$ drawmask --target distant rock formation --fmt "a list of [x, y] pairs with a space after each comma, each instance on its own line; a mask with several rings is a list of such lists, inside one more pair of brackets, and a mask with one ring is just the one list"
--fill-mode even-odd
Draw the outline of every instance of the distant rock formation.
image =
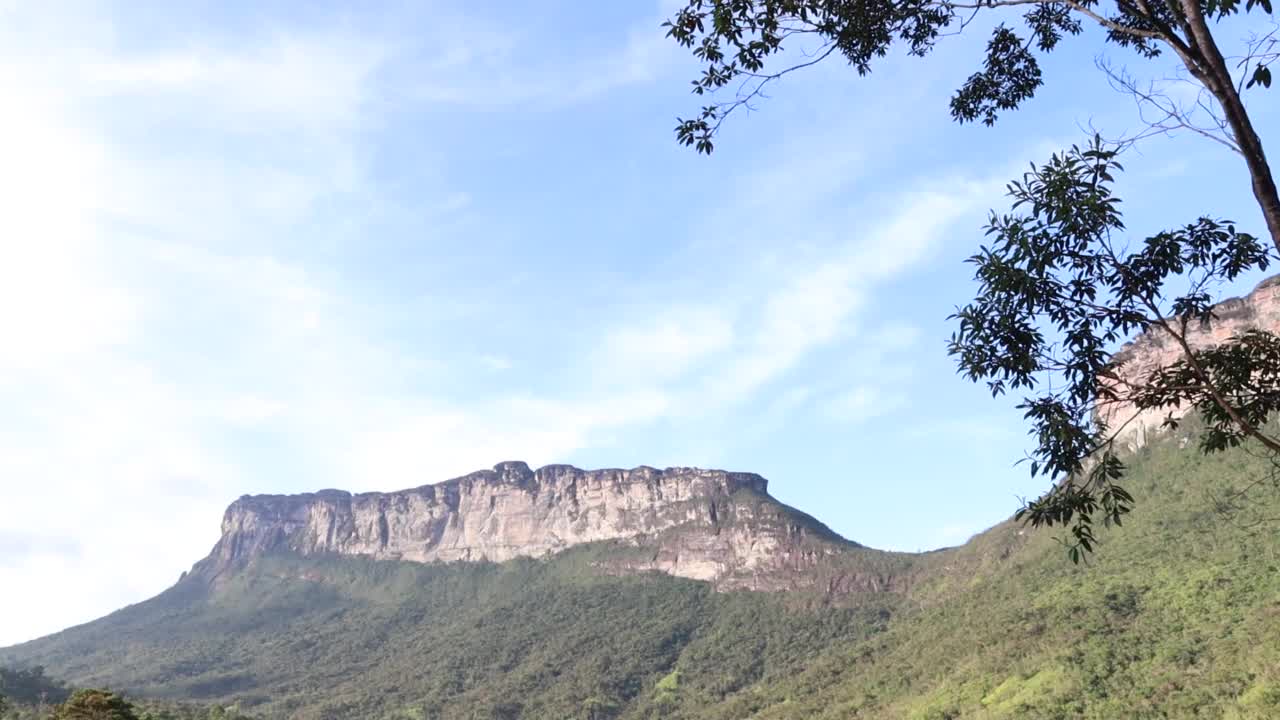
[[299, 495], [242, 496], [225, 511], [221, 537], [209, 557], [197, 564], [191, 575], [212, 581], [268, 552], [283, 551], [305, 554], [329, 553], [408, 561], [503, 561], [518, 557], [539, 557], [592, 541], [622, 541], [634, 551], [612, 554], [607, 569], [623, 572], [657, 570], [677, 576], [715, 582], [723, 588], [782, 589], [818, 583], [837, 583], [836, 590], [883, 583], [883, 578], [812, 573], [824, 560], [857, 548], [809, 516], [777, 502], [767, 493], [767, 481], [758, 475], [692, 468], [583, 470], [563, 464], [532, 470], [523, 462], [502, 462], [493, 468], [436, 484], [397, 492], [352, 494], [334, 489]]
[[[1197, 349], [1215, 346], [1244, 331], [1253, 329], [1280, 333], [1280, 275], [1263, 281], [1246, 297], [1228, 299], [1214, 306], [1214, 319], [1206, 325], [1195, 325], [1188, 329], [1188, 344]], [[1171, 364], [1182, 358], [1182, 349], [1164, 329], [1153, 328], [1126, 344], [1114, 357], [1112, 363], [1121, 381], [1138, 382], [1145, 381], [1152, 371]], [[1180, 418], [1190, 410], [1186, 407], [1139, 410], [1128, 404], [1116, 404], [1107, 407], [1099, 414], [1110, 428], [1121, 428], [1116, 438], [1131, 449], [1145, 446], [1154, 433], [1159, 432], [1167, 417]], [[1104, 383], [1114, 383], [1113, 379], [1100, 381]]]

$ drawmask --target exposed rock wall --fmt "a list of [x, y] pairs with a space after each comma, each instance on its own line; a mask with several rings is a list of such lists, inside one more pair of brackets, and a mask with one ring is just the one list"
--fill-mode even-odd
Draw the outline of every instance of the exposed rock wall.
[[[1223, 301], [1214, 307], [1215, 319], [1207, 325], [1196, 327], [1188, 332], [1188, 344], [1197, 349], [1217, 345], [1246, 330], [1255, 329], [1280, 333], [1280, 275], [1263, 281], [1247, 296]], [[1182, 357], [1182, 349], [1171, 336], [1162, 329], [1152, 329], [1124, 346], [1112, 359], [1116, 372], [1123, 381], [1141, 382], [1156, 369], [1173, 363]], [[1117, 437], [1132, 449], [1144, 446], [1170, 415], [1177, 418], [1186, 414], [1188, 407], [1139, 411], [1127, 403], [1107, 406], [1100, 414], [1110, 428], [1124, 427]]]
[[583, 543], [606, 540], [628, 540], [638, 551], [612, 564], [623, 570], [660, 570], [677, 576], [722, 582], [725, 586], [770, 589], [792, 583], [791, 575], [845, 549], [856, 547], [805, 515], [774, 501], [767, 493], [767, 481], [759, 475], [690, 468], [584, 470], [556, 464], [533, 471], [523, 462], [506, 462], [489, 469], [437, 484], [397, 492], [352, 494], [334, 489], [299, 495], [244, 496], [232, 504], [225, 513], [221, 538], [208, 558], [196, 566], [196, 572], [211, 579], [266, 552], [285, 550], [304, 554], [329, 553], [411, 561], [502, 561], [521, 556], [537, 557]]

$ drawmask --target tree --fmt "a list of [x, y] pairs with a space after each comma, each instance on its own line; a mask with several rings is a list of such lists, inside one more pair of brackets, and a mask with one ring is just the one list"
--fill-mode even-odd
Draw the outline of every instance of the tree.
[[[1105, 30], [1105, 40], [1148, 61], [1170, 50], [1210, 102], [1200, 103], [1213, 119], [1209, 125], [1197, 125], [1176, 101], [1107, 66], [1109, 80], [1156, 112], [1149, 133], [1189, 129], [1218, 141], [1244, 158], [1254, 196], [1271, 236], [1265, 247], [1229, 222], [1203, 217], [1183, 227], [1146, 238], [1135, 252], [1125, 252], [1119, 201], [1110, 191], [1119, 151], [1130, 143], [1094, 143], [1059, 155], [1010, 186], [1014, 213], [992, 217], [986, 231], [994, 240], [973, 258], [980, 287], [977, 299], [952, 316], [960, 324], [949, 345], [964, 375], [987, 384], [994, 395], [1024, 389], [1023, 409], [1037, 443], [1029, 455], [1031, 472], [1052, 478], [1051, 490], [1018, 512], [1031, 525], [1071, 525], [1071, 557], [1077, 561], [1094, 547], [1093, 518], [1119, 523], [1133, 500], [1117, 482], [1124, 471], [1115, 449], [1126, 411], [1163, 410], [1197, 410], [1206, 422], [1201, 448], [1213, 452], [1252, 439], [1280, 461], [1280, 440], [1262, 431], [1269, 412], [1280, 409], [1280, 337], [1252, 331], [1211, 348], [1191, 346], [1187, 330], [1212, 319], [1212, 290], [1251, 269], [1265, 269], [1280, 250], [1280, 200], [1260, 138], [1242, 98], [1247, 89], [1271, 87], [1271, 65], [1280, 55], [1280, 26], [1246, 38], [1239, 57], [1226, 58], [1213, 31], [1226, 19], [1254, 12], [1272, 15], [1271, 0], [904, 0], [690, 0], [665, 26], [669, 35], [705, 65], [692, 90], [701, 97], [737, 85], [732, 98], [704, 106], [696, 118], [678, 120], [677, 139], [703, 153], [712, 153], [716, 133], [729, 115], [761, 98], [768, 84], [839, 53], [862, 75], [897, 44], [916, 56], [927, 56], [943, 36], [964, 32], [979, 15], [994, 13], [1003, 21], [1020, 16], [1020, 30], [1000, 21], [988, 42], [983, 64], [953, 95], [949, 110], [956, 121], [994, 124], [1001, 113], [1018, 108], [1043, 84], [1040, 59], [1091, 23]], [[1143, 378], [1119, 371], [1109, 350], [1134, 333], [1147, 331], [1165, 335], [1181, 349], [1180, 360]], [[798, 63], [774, 70], [786, 44], [796, 38], [815, 38], [820, 47]], [[1178, 277], [1190, 287], [1181, 295], [1165, 296], [1166, 283]]]
[[[1021, 388], [1030, 392], [1021, 405], [1038, 443], [1030, 458], [1032, 474], [1052, 477], [1052, 489], [1018, 513], [1035, 525], [1070, 524], [1074, 540], [1069, 549], [1075, 562], [1094, 547], [1093, 515], [1118, 524], [1131, 507], [1133, 498], [1117, 483], [1124, 469], [1116, 449], [1117, 436], [1138, 411], [1194, 408], [1204, 420], [1200, 448], [1210, 453], [1253, 440], [1280, 457], [1280, 438], [1265, 432], [1266, 418], [1280, 407], [1280, 336], [1252, 330], [1217, 346], [1195, 347], [1188, 333], [1212, 318], [1211, 288], [1249, 271], [1264, 270], [1280, 256], [1273, 247], [1224, 220], [1202, 217], [1127, 246], [1119, 201], [1110, 188], [1120, 167], [1116, 152], [1096, 138], [1091, 145], [1058, 154], [1009, 185], [1012, 212], [992, 216], [986, 231], [991, 241], [971, 258], [979, 288], [975, 300], [955, 313], [959, 328], [950, 340], [950, 350], [969, 379], [986, 382], [994, 395]], [[1137, 330], [1165, 333], [1180, 348], [1178, 361], [1139, 375], [1119, 371], [1108, 349]], [[1188, 287], [1175, 295], [1165, 291], [1171, 278], [1183, 277]], [[1166, 424], [1175, 426], [1179, 420], [1170, 412]]]
[[[1056, 49], [1065, 37], [1081, 34], [1087, 22], [1104, 28], [1107, 42], [1132, 51], [1141, 59], [1152, 59], [1166, 51], [1174, 53], [1191, 78], [1213, 98], [1219, 138], [1243, 158], [1274, 246], [1280, 249], [1280, 199], [1260, 138], [1241, 96], [1247, 88], [1271, 86], [1270, 66], [1279, 56], [1276, 30], [1250, 37], [1240, 58], [1225, 57], [1213, 28], [1231, 16], [1257, 11], [1271, 15], [1272, 0], [1035, 0], [691, 0], [665, 24], [669, 37], [690, 50], [705, 67], [692, 85], [695, 95], [713, 94], [734, 83], [738, 89], [731, 99], [704, 106], [695, 118], [677, 120], [677, 140], [707, 154], [713, 150], [715, 135], [728, 115], [760, 98], [767, 85], [793, 71], [809, 67], [839, 53], [863, 76], [871, 71], [873, 62], [899, 44], [914, 56], [927, 56], [942, 36], [963, 32], [979, 14], [994, 13], [1003, 21], [1021, 11], [1021, 30], [1001, 22], [992, 32], [982, 66], [967, 79], [950, 100], [951, 115], [960, 122], [981, 121], [991, 126], [1002, 112], [1018, 108], [1043, 85], [1040, 57]], [[777, 70], [768, 66], [796, 38], [815, 38], [820, 46], [803, 61]], [[1133, 84], [1126, 89], [1159, 105], [1158, 98]], [[1175, 107], [1171, 125], [1189, 125]], [[1234, 59], [1238, 74], [1234, 76], [1229, 61]]]
[[133, 706], [122, 697], [109, 691], [93, 689], [77, 690], [69, 699], [57, 708], [54, 714], [54, 720], [139, 720]]

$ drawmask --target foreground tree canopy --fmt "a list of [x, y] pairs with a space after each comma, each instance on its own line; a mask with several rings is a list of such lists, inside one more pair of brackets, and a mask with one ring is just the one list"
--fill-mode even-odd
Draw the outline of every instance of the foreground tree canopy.
[[[1058, 154], [1010, 185], [1013, 211], [992, 216], [986, 231], [990, 240], [971, 258], [980, 286], [975, 300], [954, 314], [959, 326], [949, 347], [967, 377], [987, 383], [994, 396], [1015, 388], [1030, 392], [1021, 405], [1037, 442], [1030, 470], [1056, 480], [1051, 490], [1018, 513], [1036, 525], [1070, 524], [1074, 540], [1069, 550], [1074, 561], [1094, 547], [1093, 515], [1100, 511], [1105, 521], [1118, 523], [1131, 506], [1132, 496], [1115, 482], [1123, 475], [1115, 440], [1137, 411], [1194, 408], [1206, 423], [1199, 442], [1206, 452], [1219, 451], [1251, 439], [1280, 455], [1280, 440], [1264, 430], [1269, 415], [1280, 408], [1280, 337], [1255, 330], [1217, 347], [1195, 348], [1188, 335], [1212, 316], [1211, 289], [1242, 274], [1268, 268], [1277, 257], [1276, 249], [1225, 220], [1203, 216], [1133, 243], [1126, 235], [1118, 200], [1110, 189], [1120, 168], [1116, 154], [1095, 138], [1092, 145]], [[1116, 373], [1109, 349], [1139, 331], [1163, 332], [1181, 348], [1181, 359], [1135, 380]], [[1186, 290], [1168, 294], [1169, 279], [1184, 277]], [[1130, 408], [1130, 413], [1112, 413], [1111, 408]]]
[[[1136, 96], [1152, 134], [1186, 130], [1211, 138], [1242, 157], [1270, 237], [1264, 241], [1208, 214], [1138, 241], [1127, 238], [1113, 184], [1119, 152], [1139, 136], [1107, 144], [1100, 139], [1057, 155], [1010, 185], [1011, 212], [994, 213], [986, 230], [989, 240], [972, 259], [980, 289], [975, 299], [952, 316], [959, 323], [949, 348], [965, 377], [987, 384], [995, 396], [1014, 390], [1026, 393], [1021, 404], [1036, 444], [1029, 457], [1032, 474], [1048, 477], [1051, 489], [1018, 513], [1034, 525], [1069, 525], [1071, 559], [1078, 561], [1095, 546], [1094, 519], [1119, 523], [1133, 499], [1117, 482], [1124, 472], [1115, 441], [1127, 420], [1110, 409], [1167, 410], [1171, 426], [1184, 408], [1195, 409], [1205, 422], [1200, 447], [1210, 453], [1253, 439], [1280, 463], [1280, 438], [1264, 430], [1269, 416], [1280, 408], [1280, 338], [1267, 332], [1248, 332], [1212, 348], [1195, 348], [1186, 338], [1195, 325], [1211, 321], [1216, 290], [1245, 273], [1267, 269], [1280, 252], [1280, 200], [1261, 139], [1241, 95], [1272, 84], [1270, 65], [1280, 56], [1280, 29], [1271, 20], [1272, 0], [979, 0], [970, 3], [933, 0], [690, 0], [665, 24], [668, 34], [705, 65], [692, 90], [703, 97], [733, 86], [731, 97], [703, 106], [698, 116], [677, 122], [677, 141], [709, 154], [724, 119], [757, 100], [770, 82], [833, 56], [843, 56], [861, 76], [896, 45], [916, 56], [926, 56], [944, 36], [965, 31], [980, 14], [999, 13], [982, 64], [951, 97], [950, 114], [958, 121], [994, 124], [1001, 113], [1018, 108], [1044, 83], [1039, 60], [1091, 23], [1104, 30], [1105, 41], [1145, 61], [1171, 51], [1204, 97], [1190, 109], [1126, 73], [1108, 72], [1112, 84]], [[1121, 377], [1112, 366], [1111, 350], [1140, 332], [1163, 333], [1180, 348], [1181, 359], [1142, 378]], [[1214, 33], [1229, 17], [1252, 13], [1268, 26], [1243, 38], [1239, 56], [1226, 57]], [[785, 45], [794, 39], [809, 41], [804, 61], [786, 65]]]
[[[1243, 54], [1228, 62], [1214, 34], [1215, 24], [1240, 13], [1272, 14], [1271, 0], [1028, 0], [892, 0], [881, 2], [858, 0], [691, 0], [665, 24], [669, 35], [705, 65], [692, 87], [695, 94], [708, 95], [732, 85], [737, 89], [731, 98], [703, 106], [697, 117], [679, 120], [676, 131], [679, 141], [709, 154], [717, 131], [728, 115], [758, 99], [767, 84], [791, 72], [817, 64], [834, 55], [843, 56], [860, 75], [870, 73], [873, 62], [899, 44], [912, 55], [926, 56], [943, 36], [964, 31], [979, 14], [990, 12], [1017, 25], [999, 24], [992, 33], [981, 65], [957, 90], [950, 103], [954, 119], [993, 124], [1001, 112], [1016, 109], [1043, 84], [1040, 57], [1056, 49], [1066, 37], [1080, 34], [1088, 22], [1104, 28], [1107, 41], [1148, 60], [1168, 51], [1176, 55], [1188, 73], [1214, 100], [1208, 127], [1196, 126], [1186, 110], [1132, 86], [1132, 90], [1164, 113], [1155, 128], [1186, 127], [1214, 137], [1242, 156], [1250, 174], [1253, 193], [1264, 215], [1273, 242], [1280, 248], [1280, 198], [1260, 138], [1240, 95], [1248, 88], [1271, 86], [1270, 64], [1279, 56], [1274, 29], [1245, 38]], [[772, 63], [785, 60], [787, 42], [814, 38], [819, 44], [802, 62], [777, 68]]]
[[[60, 683], [44, 676], [42, 667], [27, 669], [13, 669], [0, 667], [0, 717], [4, 720], [251, 720], [240, 713], [237, 706], [225, 707], [217, 705], [205, 706], [188, 703], [130, 699], [112, 691], [101, 689], [78, 689], [73, 692]], [[6, 698], [5, 691], [14, 693]], [[12, 682], [16, 677], [21, 683]]]
[[77, 691], [54, 712], [54, 720], [139, 720], [133, 706], [122, 697], [109, 691], [90, 689]]

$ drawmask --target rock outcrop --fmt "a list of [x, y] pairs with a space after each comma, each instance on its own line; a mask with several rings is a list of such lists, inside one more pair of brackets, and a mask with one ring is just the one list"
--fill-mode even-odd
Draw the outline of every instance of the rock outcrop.
[[858, 548], [812, 518], [772, 499], [767, 492], [767, 481], [758, 475], [692, 468], [584, 470], [557, 464], [533, 471], [523, 462], [506, 462], [489, 469], [437, 484], [397, 492], [352, 494], [334, 489], [299, 495], [244, 496], [230, 506], [223, 517], [222, 536], [210, 555], [191, 574], [212, 581], [264, 554], [279, 551], [307, 554], [329, 553], [408, 561], [503, 561], [518, 557], [539, 557], [592, 541], [618, 541], [624, 548], [605, 564], [613, 571], [657, 570], [678, 576], [715, 582], [725, 588], [780, 589], [822, 582], [874, 586], [881, 578], [821, 575], [809, 572], [830, 558]]
[[[1280, 333], [1280, 275], [1263, 281], [1246, 297], [1228, 299], [1214, 306], [1212, 322], [1189, 329], [1187, 338], [1189, 346], [1198, 349], [1215, 346], [1246, 330], [1259, 330]], [[1156, 369], [1169, 365], [1182, 358], [1182, 350], [1173, 337], [1161, 329], [1152, 329], [1126, 344], [1113, 358], [1112, 365], [1121, 382], [1142, 382]], [[1116, 437], [1133, 450], [1144, 446], [1155, 432], [1159, 432], [1167, 417], [1180, 418], [1190, 410], [1186, 407], [1139, 410], [1128, 404], [1116, 404], [1105, 407], [1100, 414], [1110, 428], [1122, 428]], [[1115, 380], [1101, 380], [1105, 383]]]

